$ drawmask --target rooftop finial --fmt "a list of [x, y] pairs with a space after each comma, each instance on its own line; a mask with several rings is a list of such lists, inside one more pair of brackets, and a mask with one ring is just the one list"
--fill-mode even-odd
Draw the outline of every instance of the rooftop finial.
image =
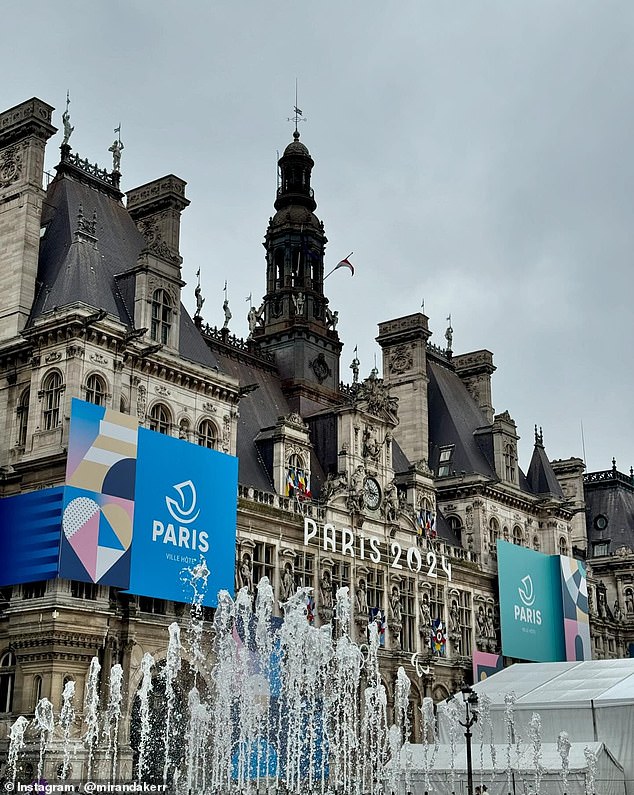
[[202, 295], [200, 279], [200, 267], [196, 273], [197, 279], [197, 285], [194, 292], [196, 301], [196, 310], [194, 316], [196, 318], [201, 316], [201, 312], [205, 299]]
[[295, 125], [295, 129], [293, 135], [294, 140], [298, 140], [300, 136], [298, 129], [298, 123], [301, 121], [305, 121], [308, 119], [303, 118], [303, 114], [302, 110], [298, 106], [298, 82], [296, 77], [295, 94], [294, 116], [287, 118], [287, 121], [294, 121]]
[[71, 135], [74, 129], [70, 123], [70, 118], [69, 107], [70, 103], [69, 90], [67, 90], [66, 109], [62, 115], [62, 119], [64, 131], [62, 146], [67, 146]]
[[612, 462], [612, 471], [615, 472], [617, 471], [617, 463], [615, 457], [613, 457]]
[[232, 316], [229, 306], [227, 290], [227, 282], [225, 279], [224, 291], [224, 295], [223, 310], [225, 319], [224, 320], [223, 329], [229, 329], [229, 321], [231, 320]]
[[358, 383], [359, 377], [360, 362], [358, 358], [358, 346], [355, 346], [354, 353], [354, 357], [352, 363], [349, 365], [353, 372], [353, 382], [354, 384]]
[[445, 337], [447, 341], [447, 351], [450, 352], [452, 351], [453, 331], [451, 324], [451, 314], [448, 314], [447, 320], [448, 326], [445, 333]]
[[124, 145], [121, 140], [121, 123], [114, 130], [118, 137], [109, 148], [108, 151], [112, 153], [113, 159], [113, 173], [120, 174], [121, 159], [121, 155]]

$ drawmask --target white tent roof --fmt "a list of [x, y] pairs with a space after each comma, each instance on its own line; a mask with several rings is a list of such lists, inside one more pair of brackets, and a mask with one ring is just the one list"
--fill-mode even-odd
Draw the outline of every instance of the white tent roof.
[[[422, 744], [406, 744], [401, 752], [400, 764], [401, 768], [407, 767], [413, 771], [422, 771], [425, 767], [425, 754], [427, 754], [427, 764], [430, 769], [447, 771], [451, 770], [452, 750], [450, 745], [442, 744], [435, 749], [431, 744], [426, 747]], [[608, 757], [610, 765], [614, 765], [622, 774], [623, 769], [602, 742], [571, 743], [569, 755], [569, 772], [584, 772], [588, 770], [588, 763], [584, 752], [586, 748], [594, 752], [598, 761], [604, 754]], [[507, 763], [508, 745], [494, 745], [496, 764], [492, 764], [491, 749], [489, 745], [482, 746], [482, 757], [479, 745], [473, 748], [473, 769], [476, 773], [482, 770], [490, 772], [504, 770]], [[514, 743], [511, 748], [511, 768], [516, 771], [534, 771], [534, 749], [532, 745], [524, 743], [519, 745], [520, 751], [518, 758], [517, 747]], [[561, 773], [562, 760], [555, 743], [544, 743], [541, 747], [541, 755], [540, 764], [545, 772]], [[466, 773], [466, 749], [464, 745], [458, 745], [455, 749], [454, 769], [456, 773]]]
[[515, 664], [476, 684], [473, 688], [480, 694], [485, 694], [494, 705], [503, 705], [505, 695], [511, 692], [515, 693], [517, 707], [521, 708], [523, 703], [530, 704], [531, 708], [587, 706], [592, 702], [597, 706], [608, 706], [612, 701], [621, 705], [634, 703], [634, 659], [617, 659], [580, 662], [528, 663]]

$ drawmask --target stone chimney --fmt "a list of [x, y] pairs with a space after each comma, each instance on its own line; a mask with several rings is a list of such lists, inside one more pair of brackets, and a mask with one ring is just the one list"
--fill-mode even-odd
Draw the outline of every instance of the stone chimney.
[[496, 369], [493, 363], [493, 354], [485, 349], [454, 356], [452, 360], [456, 372], [477, 404], [483, 412], [489, 424], [493, 423], [494, 415], [494, 409], [492, 404], [491, 385], [491, 376]]
[[57, 131], [51, 122], [53, 108], [36, 97], [0, 114], [0, 237], [4, 243], [0, 255], [0, 280], [2, 287], [0, 294], [0, 339], [7, 340], [19, 334], [26, 324], [34, 299], [39, 253], [42, 202], [45, 194], [43, 186], [45, 142]]

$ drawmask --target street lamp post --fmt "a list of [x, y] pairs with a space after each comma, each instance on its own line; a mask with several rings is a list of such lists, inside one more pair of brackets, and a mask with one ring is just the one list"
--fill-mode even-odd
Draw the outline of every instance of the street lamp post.
[[473, 771], [471, 749], [472, 727], [478, 718], [478, 694], [470, 687], [464, 687], [461, 691], [466, 712], [466, 716], [465, 721], [458, 721], [465, 729], [467, 771], [467, 795], [473, 795]]

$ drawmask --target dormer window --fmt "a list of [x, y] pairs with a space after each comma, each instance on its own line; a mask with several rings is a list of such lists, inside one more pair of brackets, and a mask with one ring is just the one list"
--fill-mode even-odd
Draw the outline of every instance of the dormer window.
[[449, 446], [441, 447], [439, 455], [438, 477], [442, 477], [449, 476], [451, 472], [451, 467], [454, 450], [454, 444]]
[[164, 289], [158, 289], [154, 291], [152, 302], [151, 337], [154, 340], [165, 345], [169, 344], [170, 333], [172, 322], [172, 303], [170, 297]]
[[286, 488], [286, 495], [292, 497], [311, 498], [310, 485], [310, 474], [304, 463], [303, 458], [298, 454], [292, 454], [289, 458], [287, 467]]

